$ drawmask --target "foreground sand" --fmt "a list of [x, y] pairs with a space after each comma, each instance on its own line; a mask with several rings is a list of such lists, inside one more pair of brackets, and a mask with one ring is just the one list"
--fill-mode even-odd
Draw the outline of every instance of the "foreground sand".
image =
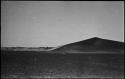
[[50, 78], [112, 78], [119, 79], [124, 78], [124, 55], [122, 54], [115, 54], [101, 53], [103, 54], [94, 53], [74, 54], [52, 54], [44, 52], [31, 52], [19, 51], [21, 52], [15, 51], [2, 51], [1, 54], [1, 78], [5, 79], [9, 78], [22, 79], [28, 78], [29, 79]]

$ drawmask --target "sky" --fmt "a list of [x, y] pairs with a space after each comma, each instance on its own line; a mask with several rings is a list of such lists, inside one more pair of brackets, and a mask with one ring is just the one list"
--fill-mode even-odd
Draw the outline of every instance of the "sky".
[[54, 47], [66, 44], [83, 40], [88, 39], [94, 37], [98, 37], [123, 42], [124, 40], [124, 2], [122, 1], [71, 1], [2, 1], [1, 4], [1, 46], [4, 47], [44, 47], [48, 46], [50, 47]]

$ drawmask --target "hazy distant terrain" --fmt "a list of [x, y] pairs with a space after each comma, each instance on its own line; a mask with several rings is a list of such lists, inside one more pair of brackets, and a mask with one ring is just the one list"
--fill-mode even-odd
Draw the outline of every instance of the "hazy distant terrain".
[[1, 50], [6, 51], [48, 51], [50, 49], [55, 48], [53, 47], [1, 47]]
[[9, 78], [110, 78], [115, 79], [113, 78], [119, 79], [124, 78], [124, 55], [123, 51], [124, 43], [108, 40], [106, 40], [98, 38], [94, 38], [90, 39], [65, 45], [60, 47], [54, 48], [52, 50], [46, 51], [16, 51], [8, 51], [2, 50], [1, 53], [1, 77], [6, 79]]

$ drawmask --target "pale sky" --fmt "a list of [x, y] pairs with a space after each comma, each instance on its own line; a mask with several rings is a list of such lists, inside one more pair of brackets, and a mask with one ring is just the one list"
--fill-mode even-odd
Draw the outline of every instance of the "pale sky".
[[87, 1], [89, 2], [83, 1], [5, 1], [1, 2], [1, 46], [4, 47], [18, 46], [29, 47], [34, 47], [53, 46], [57, 46], [66, 44], [83, 40], [94, 37], [98, 37], [113, 40], [120, 41], [124, 42], [124, 2], [122, 1], [107, 1], [109, 2], [103, 1], [100, 2], [96, 1]]

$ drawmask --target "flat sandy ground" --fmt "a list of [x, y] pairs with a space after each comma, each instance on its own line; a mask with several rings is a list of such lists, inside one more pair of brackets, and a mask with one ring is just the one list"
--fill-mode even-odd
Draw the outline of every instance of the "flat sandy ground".
[[109, 53], [103, 54], [105, 53], [101, 54], [92, 53], [94, 54], [89, 53], [79, 54], [53, 54], [42, 52], [24, 52], [26, 51], [21, 52], [15, 51], [17, 52], [7, 51], [8, 52], [2, 51], [1, 54], [1, 78], [6, 79], [27, 79], [31, 79], [50, 78], [89, 78], [101, 78], [105, 79], [109, 78], [116, 79], [120, 79], [124, 77], [124, 55], [122, 54], [107, 54]]

